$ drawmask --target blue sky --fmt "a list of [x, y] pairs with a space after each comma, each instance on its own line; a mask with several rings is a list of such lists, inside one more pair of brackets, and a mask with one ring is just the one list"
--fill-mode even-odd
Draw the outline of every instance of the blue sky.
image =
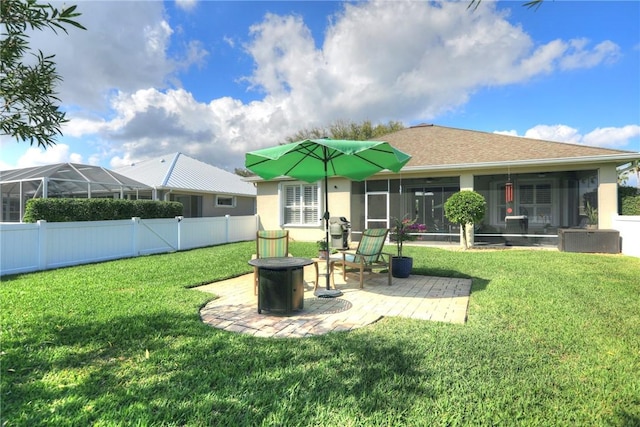
[[537, 9], [526, 9], [521, 1], [483, 1], [475, 11], [467, 9], [468, 2], [378, 1], [367, 2], [309, 1], [207, 1], [185, 0], [176, 2], [144, 1], [79, 1], [80, 20], [88, 31], [70, 30], [70, 34], [32, 33], [32, 45], [54, 55], [64, 82], [57, 88], [69, 121], [56, 145], [46, 151], [0, 136], [0, 169], [70, 161], [116, 168], [145, 159], [178, 151], [230, 171], [243, 166], [244, 152], [280, 143], [298, 130], [327, 125], [338, 120], [383, 122], [402, 121], [406, 126], [425, 123], [636, 151], [640, 151], [640, 1], [546, 1]]

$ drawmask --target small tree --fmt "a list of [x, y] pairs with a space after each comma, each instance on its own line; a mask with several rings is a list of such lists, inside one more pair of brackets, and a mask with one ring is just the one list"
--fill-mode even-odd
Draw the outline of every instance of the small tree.
[[445, 214], [448, 220], [453, 223], [460, 225], [462, 231], [464, 248], [468, 249], [467, 234], [467, 225], [476, 223], [482, 220], [484, 217], [486, 206], [485, 198], [479, 193], [472, 191], [461, 191], [452, 195], [444, 204]]
[[363, 141], [379, 137], [405, 128], [401, 122], [391, 121], [386, 124], [380, 124], [374, 125], [371, 121], [367, 120], [360, 123], [339, 120], [327, 126], [301, 130], [291, 136], [286, 138], [286, 142], [294, 142], [306, 139], [320, 139], [326, 137], [333, 139], [342, 139]]
[[[0, 40], [0, 134], [14, 137], [19, 141], [29, 141], [31, 145], [35, 143], [44, 149], [55, 144], [55, 137], [61, 133], [61, 125], [68, 121], [65, 117], [65, 113], [56, 105], [59, 100], [55, 91], [55, 86], [61, 79], [56, 70], [52, 55], [46, 55], [40, 51], [36, 54], [30, 51], [28, 30], [52, 30], [55, 34], [59, 29], [67, 33], [66, 24], [81, 29], [86, 28], [73, 19], [81, 15], [76, 10], [76, 5], [58, 10], [50, 4], [39, 4], [34, 0], [1, 0], [0, 11], [2, 26], [2, 36]], [[33, 58], [28, 58], [27, 53], [32, 53]]]

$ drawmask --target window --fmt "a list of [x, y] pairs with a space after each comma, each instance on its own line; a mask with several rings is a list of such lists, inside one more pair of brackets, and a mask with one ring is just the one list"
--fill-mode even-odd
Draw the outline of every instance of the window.
[[317, 184], [296, 184], [292, 185], [283, 185], [283, 218], [285, 224], [294, 225], [317, 225], [320, 218], [319, 207], [319, 192]]
[[552, 188], [550, 183], [534, 183], [530, 184], [523, 184], [518, 186], [519, 192], [519, 214], [528, 216], [529, 223], [537, 223], [541, 224], [552, 223]]
[[512, 215], [527, 215], [529, 224], [556, 224], [557, 220], [554, 217], [553, 197], [554, 191], [552, 184], [549, 180], [534, 182], [530, 180], [520, 180], [524, 182], [514, 184], [514, 197], [513, 212], [508, 213], [505, 198], [505, 186], [503, 183], [496, 186], [497, 194], [497, 217], [495, 220], [497, 224], [504, 224], [505, 216]]
[[231, 196], [216, 196], [215, 202], [215, 206], [218, 207], [226, 207], [231, 208], [236, 206], [236, 202], [235, 197]]

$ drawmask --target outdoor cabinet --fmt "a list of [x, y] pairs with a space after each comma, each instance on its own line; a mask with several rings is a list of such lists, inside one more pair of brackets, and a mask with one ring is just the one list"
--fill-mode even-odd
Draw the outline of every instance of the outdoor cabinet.
[[615, 230], [595, 229], [561, 229], [557, 231], [559, 235], [558, 246], [559, 251], [573, 252], [596, 253], [620, 253], [620, 240], [619, 231]]
[[304, 291], [303, 268], [274, 269], [260, 268], [259, 273], [259, 291], [258, 312], [265, 310], [272, 312], [279, 311], [277, 312], [289, 313], [303, 309], [304, 301]]

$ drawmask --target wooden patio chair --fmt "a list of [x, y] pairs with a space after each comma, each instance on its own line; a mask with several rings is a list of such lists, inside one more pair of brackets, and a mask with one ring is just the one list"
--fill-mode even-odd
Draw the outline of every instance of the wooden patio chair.
[[386, 268], [388, 271], [388, 285], [392, 285], [392, 255], [388, 253], [382, 252], [389, 229], [368, 229], [363, 232], [362, 237], [355, 251], [342, 251], [342, 258], [337, 260], [336, 264], [342, 264], [343, 277], [346, 282], [346, 274], [347, 268], [356, 268], [359, 272], [359, 286], [362, 290], [364, 283], [364, 271], [367, 270], [371, 271], [375, 268]]
[[[289, 238], [289, 230], [259, 230], [256, 234], [256, 254], [252, 254], [252, 259], [274, 257], [290, 257], [291, 255], [288, 248]], [[254, 294], [257, 295], [258, 285], [258, 268], [254, 266]]]

